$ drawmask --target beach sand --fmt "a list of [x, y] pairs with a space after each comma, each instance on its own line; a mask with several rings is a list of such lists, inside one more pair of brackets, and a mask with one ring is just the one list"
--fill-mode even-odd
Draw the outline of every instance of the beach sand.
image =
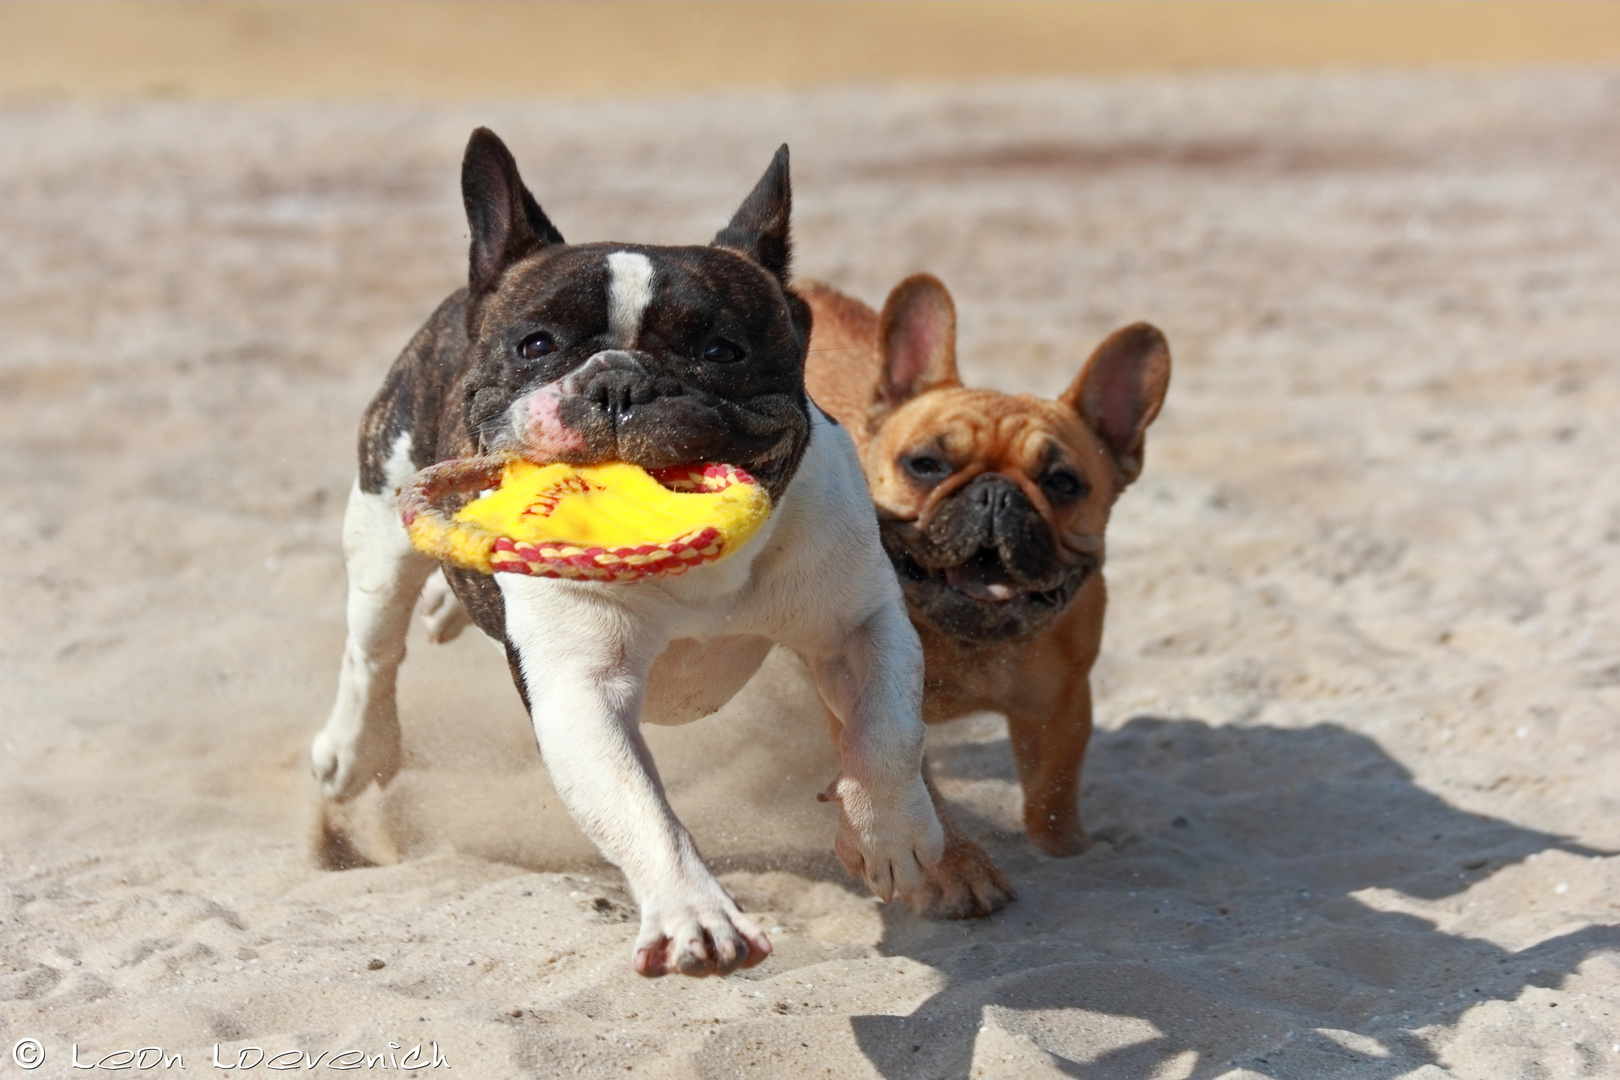
[[[849, 89], [567, 104], [30, 103], [4, 107], [0, 272], [0, 1030], [5, 1048], [37, 1038], [47, 1057], [31, 1074], [0, 1055], [0, 1076], [69, 1076], [117, 1051], [159, 1045], [199, 1076], [243, 1050], [442, 1054], [419, 1075], [504, 1076], [1550, 1078], [1620, 1075], [1620, 430], [1620, 74], [1588, 72], [1182, 75], [920, 89]], [[500, 654], [475, 633], [436, 647], [414, 632], [399, 694], [409, 762], [396, 782], [346, 813], [369, 868], [319, 870], [306, 747], [329, 707], [344, 630], [339, 528], [360, 411], [411, 332], [466, 273], [458, 156], [477, 123], [502, 133], [548, 212], [570, 239], [700, 243], [725, 221], [784, 138], [793, 148], [798, 269], [877, 303], [900, 276], [926, 268], [955, 290], [970, 382], [1054, 395], [1111, 328], [1145, 318], [1168, 332], [1177, 365], [1166, 410], [1149, 435], [1146, 473], [1114, 512], [1108, 621], [1082, 809], [1098, 844], [1079, 860], [1046, 860], [1027, 845], [1002, 721], [981, 715], [930, 733], [943, 790], [1013, 878], [1019, 902], [983, 923], [928, 922], [867, 897], [831, 859], [833, 816], [813, 799], [835, 767], [812, 691], [796, 659], [781, 654], [717, 717], [649, 736], [677, 808], [726, 883], [773, 936], [770, 960], [728, 980], [638, 979], [629, 965], [636, 918], [619, 873], [598, 858], [557, 804]]]

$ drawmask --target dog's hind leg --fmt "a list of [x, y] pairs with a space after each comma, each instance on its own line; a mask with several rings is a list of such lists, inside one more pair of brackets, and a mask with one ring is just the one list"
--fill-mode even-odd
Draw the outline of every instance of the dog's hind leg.
[[472, 623], [471, 617], [441, 572], [429, 576], [422, 590], [417, 607], [417, 611], [425, 626], [428, 640], [436, 644], [443, 644], [453, 640]]
[[408, 469], [408, 455], [396, 453], [389, 463], [389, 480], [377, 494], [364, 491], [358, 481], [352, 489], [344, 521], [344, 550], [348, 577], [347, 638], [342, 658], [336, 700], [326, 724], [312, 742], [312, 769], [326, 797], [342, 800], [358, 795], [374, 780], [385, 786], [400, 768], [401, 751], [396, 702], [396, 675], [405, 654], [405, 639], [414, 602], [436, 563], [413, 550], [398, 514], [392, 473]]

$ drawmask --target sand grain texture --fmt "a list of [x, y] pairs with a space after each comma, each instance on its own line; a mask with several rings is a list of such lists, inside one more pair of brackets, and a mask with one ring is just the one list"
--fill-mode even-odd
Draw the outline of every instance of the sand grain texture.
[[[0, 731], [0, 1035], [43, 1042], [42, 1076], [75, 1076], [67, 1057], [159, 1044], [206, 1073], [212, 1048], [327, 1051], [437, 1041], [458, 1076], [1215, 1077], [1603, 1077], [1620, 1068], [1620, 487], [1620, 75], [1600, 72], [1503, 75], [1212, 76], [568, 105], [37, 105], [6, 108], [0, 199]], [[570, 238], [697, 242], [722, 223], [783, 138], [794, 147], [799, 268], [876, 302], [905, 273], [928, 268], [956, 290], [968, 377], [1000, 388], [1056, 393], [1107, 330], [1144, 317], [1169, 333], [1178, 366], [1142, 479], [1117, 508], [1109, 560], [1113, 607], [1097, 680], [1099, 725], [1082, 805], [1099, 845], [1078, 861], [1041, 859], [1018, 833], [1018, 793], [1000, 721], [975, 717], [933, 734], [944, 789], [1014, 877], [1021, 901], [987, 923], [939, 925], [880, 907], [845, 881], [830, 858], [833, 820], [812, 798], [833, 770], [808, 682], [781, 656], [720, 716], [652, 737], [679, 811], [778, 949], [767, 964], [728, 981], [638, 980], [628, 964], [636, 919], [624, 890], [559, 809], [499, 656], [482, 639], [413, 647], [400, 690], [409, 761], [394, 787], [354, 807], [357, 843], [393, 864], [333, 873], [312, 868], [306, 745], [329, 705], [343, 633], [339, 527], [359, 413], [399, 346], [465, 271], [456, 166], [468, 130], [482, 122], [506, 136], [552, 217]]]

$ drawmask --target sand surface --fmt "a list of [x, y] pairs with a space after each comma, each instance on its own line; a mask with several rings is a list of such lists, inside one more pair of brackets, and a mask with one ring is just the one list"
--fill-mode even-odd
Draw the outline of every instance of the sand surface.
[[[594, 1076], [1532, 1078], [1620, 1076], [1620, 578], [1620, 74], [1205, 76], [914, 91], [841, 91], [584, 105], [47, 105], [7, 107], [0, 195], [0, 830], [0, 1077], [19, 1038], [39, 1039], [47, 1077], [144, 1045], [182, 1053], [193, 1077], [241, 1050], [390, 1053], [433, 1042], [459, 1077]], [[721, 224], [784, 138], [794, 147], [799, 268], [876, 301], [906, 272], [934, 270], [957, 292], [964, 371], [985, 385], [1055, 394], [1104, 332], [1143, 317], [1168, 331], [1177, 369], [1142, 480], [1116, 509], [1108, 568], [1113, 597], [1082, 809], [1100, 843], [1080, 860], [1048, 861], [1026, 845], [1002, 722], [977, 716], [932, 734], [944, 790], [1013, 876], [1021, 900], [989, 922], [936, 924], [879, 905], [843, 878], [830, 856], [833, 819], [812, 797], [834, 768], [808, 682], [782, 655], [719, 717], [651, 736], [678, 808], [729, 885], [773, 934], [775, 955], [726, 981], [640, 980], [629, 967], [635, 921], [622, 884], [560, 812], [500, 657], [482, 638], [413, 646], [400, 688], [409, 764], [393, 786], [354, 807], [353, 827], [375, 868], [317, 870], [305, 747], [329, 705], [343, 633], [339, 527], [358, 415], [398, 348], [465, 270], [456, 163], [475, 123], [503, 133], [552, 217], [570, 238], [697, 242]]]

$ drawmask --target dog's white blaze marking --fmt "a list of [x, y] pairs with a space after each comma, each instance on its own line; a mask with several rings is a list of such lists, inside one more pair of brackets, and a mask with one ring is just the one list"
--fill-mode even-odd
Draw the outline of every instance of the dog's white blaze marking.
[[652, 285], [653, 269], [650, 259], [646, 255], [621, 251], [608, 254], [607, 261], [610, 274], [609, 289], [609, 313], [610, 333], [621, 348], [633, 349], [639, 336], [642, 319], [653, 293]]

